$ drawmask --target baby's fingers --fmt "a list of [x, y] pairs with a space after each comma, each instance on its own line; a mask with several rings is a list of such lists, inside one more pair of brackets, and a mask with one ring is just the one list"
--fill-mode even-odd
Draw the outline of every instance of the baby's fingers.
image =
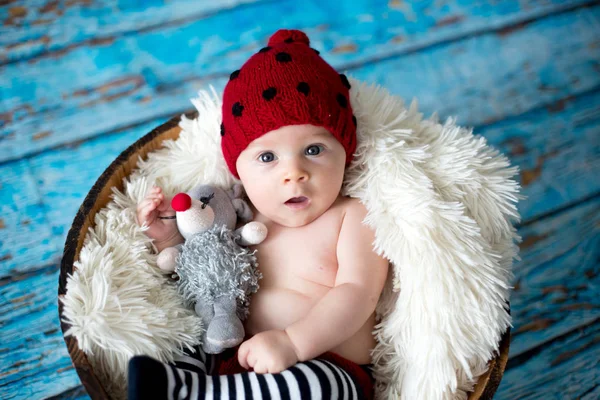
[[158, 210], [162, 212], [172, 210], [170, 203], [171, 203], [171, 199], [165, 199], [164, 195], [161, 194], [160, 200], [160, 204], [158, 206]]
[[249, 352], [249, 346], [246, 345], [247, 342], [243, 342], [238, 351], [238, 363], [245, 369], [249, 369], [250, 366], [248, 364], [247, 359]]
[[145, 223], [146, 222], [150, 223], [149, 218], [155, 209], [156, 209], [157, 205], [154, 200], [144, 200], [138, 207], [138, 214], [137, 212], [138, 218], [138, 222], [140, 225]]

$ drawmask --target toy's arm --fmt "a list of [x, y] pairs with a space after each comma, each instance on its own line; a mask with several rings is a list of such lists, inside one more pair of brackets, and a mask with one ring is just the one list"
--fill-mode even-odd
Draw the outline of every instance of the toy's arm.
[[168, 247], [162, 250], [159, 254], [157, 260], [157, 264], [163, 271], [171, 272], [175, 270], [176, 263], [176, 259], [180, 252], [183, 244], [179, 244], [172, 247]]
[[239, 234], [241, 237], [238, 243], [243, 246], [247, 246], [260, 244], [266, 238], [267, 234], [267, 230], [266, 226], [262, 223], [257, 221], [252, 221], [241, 227], [236, 230], [235, 233]]

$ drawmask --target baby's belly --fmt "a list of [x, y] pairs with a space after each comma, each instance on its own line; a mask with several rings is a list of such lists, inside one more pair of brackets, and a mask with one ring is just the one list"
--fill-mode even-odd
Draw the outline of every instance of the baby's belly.
[[[307, 282], [306, 286], [315, 285], [312, 289], [302, 292], [287, 288], [261, 287], [251, 300], [249, 316], [245, 323], [247, 338], [261, 332], [273, 329], [283, 330], [306, 315], [310, 310], [331, 288]], [[366, 364], [371, 363], [370, 352], [376, 344], [372, 333], [375, 323], [374, 313], [359, 330], [356, 334], [338, 346], [329, 350], [358, 364]]]

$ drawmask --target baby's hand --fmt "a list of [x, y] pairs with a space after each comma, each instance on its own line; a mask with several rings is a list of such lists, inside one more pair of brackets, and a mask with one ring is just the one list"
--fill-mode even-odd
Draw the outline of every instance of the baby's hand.
[[140, 226], [145, 223], [150, 228], [145, 232], [148, 237], [153, 238], [155, 245], [159, 251], [166, 247], [173, 246], [184, 241], [177, 228], [176, 220], [174, 218], [175, 212], [170, 205], [170, 199], [166, 199], [160, 187], [154, 186], [150, 192], [142, 202], [138, 205], [137, 212], [137, 219]]
[[296, 364], [299, 360], [294, 346], [286, 332], [281, 330], [270, 330], [257, 334], [248, 340], [242, 343], [238, 351], [238, 361], [241, 366], [246, 369], [253, 368], [254, 372], [261, 374], [268, 373], [279, 373]]

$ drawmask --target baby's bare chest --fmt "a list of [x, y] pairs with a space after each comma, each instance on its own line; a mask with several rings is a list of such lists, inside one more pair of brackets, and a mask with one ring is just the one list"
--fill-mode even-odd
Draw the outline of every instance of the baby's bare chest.
[[331, 210], [309, 225], [298, 228], [288, 228], [280, 226], [270, 226], [267, 238], [261, 245], [257, 246], [257, 255], [260, 269], [263, 274], [263, 278], [260, 283], [262, 288], [283, 288], [295, 290], [309, 295], [320, 290], [327, 290], [334, 286], [338, 268], [337, 253], [337, 247], [342, 218], [342, 213], [335, 210]]

